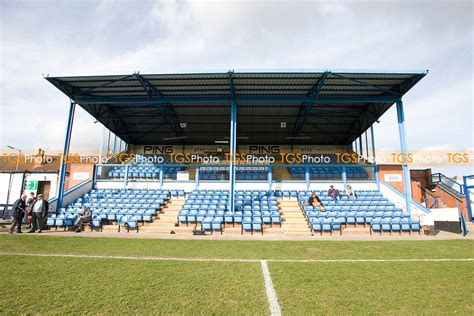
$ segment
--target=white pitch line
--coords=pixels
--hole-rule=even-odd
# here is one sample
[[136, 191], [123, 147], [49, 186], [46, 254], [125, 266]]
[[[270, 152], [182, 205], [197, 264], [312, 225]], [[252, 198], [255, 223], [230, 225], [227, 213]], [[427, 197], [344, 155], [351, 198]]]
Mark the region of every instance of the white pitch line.
[[263, 260], [261, 260], [261, 265], [263, 273], [267, 297], [270, 309], [270, 312], [272, 316], [281, 316], [281, 311], [277, 296], [274, 288], [273, 285], [270, 273], [268, 266], [267, 261]]
[[368, 262], [366, 263], [375, 262], [443, 262], [458, 261], [463, 262], [470, 261], [474, 261], [474, 258], [412, 258], [414, 259], [406, 258], [401, 258], [399, 259], [280, 259], [271, 259], [266, 261], [281, 262], [286, 262], [290, 263], [294, 262], [298, 263], [322, 263], [326, 262], [331, 263], [347, 263]]
[[258, 262], [261, 260], [251, 259], [237, 259], [215, 258], [191, 258], [169, 257], [151, 257], [129, 256], [103, 255], [94, 255], [74, 254], [70, 254], [52, 253], [48, 254], [42, 253], [18, 253], [0, 252], [0, 255], [6, 256], [10, 255], [15, 256], [23, 256], [46, 257], [64, 257], [81, 258], [104, 259], [113, 259], [136, 260], [141, 260], [164, 261], [184, 261], [207, 262]]
[[[0, 252], [0, 256], [22, 256], [45, 257], [61, 257], [84, 258], [111, 259], [136, 260], [170, 261], [184, 261], [207, 262], [250, 262], [254, 263], [261, 262], [261, 259], [250, 259], [228, 258], [197, 258], [175, 257], [151, 257], [129, 256], [105, 255], [70, 254], [60, 253], [29, 253], [7, 252]], [[309, 263], [335, 263], [380, 262], [469, 262], [474, 261], [474, 258], [409, 258], [405, 259], [401, 258], [399, 259], [265, 259], [266, 262]]]

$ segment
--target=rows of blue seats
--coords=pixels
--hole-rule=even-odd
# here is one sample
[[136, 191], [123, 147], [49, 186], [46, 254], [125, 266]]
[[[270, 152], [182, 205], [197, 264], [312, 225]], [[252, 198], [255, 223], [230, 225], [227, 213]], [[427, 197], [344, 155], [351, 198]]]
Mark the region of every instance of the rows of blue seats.
[[[165, 166], [161, 167], [153, 165], [148, 166], [146, 165], [129, 165], [128, 174], [128, 179], [159, 179], [160, 173], [160, 169], [164, 170], [163, 171], [163, 176], [168, 177], [175, 176], [177, 172], [183, 170], [183, 167]], [[115, 166], [108, 172], [108, 176], [112, 178], [125, 178], [126, 166]]]
[[[84, 195], [64, 208], [61, 208], [57, 215], [51, 215], [49, 219], [49, 226], [72, 226], [76, 219], [83, 214], [83, 209], [85, 206], [90, 207], [94, 218], [98, 218], [102, 222], [131, 222], [130, 226], [135, 226], [134, 222], [150, 222], [154, 220], [158, 211], [172, 196], [172, 191], [167, 190], [145, 189], [94, 189]], [[179, 191], [173, 192], [176, 196], [184, 195], [184, 191]]]
[[220, 230], [227, 224], [232, 225], [241, 224], [244, 230], [252, 230], [263, 231], [263, 224], [276, 224], [281, 225], [281, 215], [277, 200], [272, 191], [236, 191], [235, 196], [235, 208], [233, 212], [228, 209], [229, 192], [220, 190], [215, 191], [209, 190], [207, 191], [194, 191], [190, 194], [178, 215], [178, 223], [190, 223], [201, 224], [203, 229], [210, 230]]
[[400, 234], [405, 231], [410, 233], [413, 231], [417, 231], [421, 234], [422, 227], [419, 220], [417, 219], [404, 216], [405, 217], [392, 217], [394, 218], [386, 217], [382, 218], [378, 217], [373, 218], [371, 222], [371, 233], [375, 231], [376, 232], [399, 232]]
[[[365, 226], [367, 224], [371, 226], [371, 230], [380, 231], [383, 229], [378, 227], [381, 222], [390, 223], [394, 223], [393, 229], [389, 229], [389, 231], [402, 231], [400, 223], [404, 223], [403, 230], [414, 231], [420, 231], [421, 228], [419, 220], [410, 218], [409, 214], [405, 213], [399, 208], [389, 201], [378, 191], [358, 191], [356, 194], [357, 198], [343, 197], [340, 202], [336, 204], [330, 197], [324, 196], [320, 196], [323, 206], [326, 211], [320, 211], [319, 206], [311, 206], [307, 204], [310, 195], [299, 195], [299, 202], [305, 216], [312, 231], [341, 230], [343, 225], [350, 224], [362, 224]], [[385, 225], [385, 230], [390, 226]], [[324, 192], [317, 192], [323, 194]]]
[[318, 232], [338, 230], [342, 232], [342, 225], [347, 224], [364, 224], [369, 223], [370, 225], [371, 232], [376, 231], [380, 232], [384, 231], [389, 232], [399, 232], [406, 231], [410, 233], [413, 231], [417, 231], [421, 234], [421, 225], [419, 220], [411, 218], [407, 215], [391, 217], [387, 216], [383, 217], [374, 217], [370, 214], [352, 213], [342, 214], [339, 211], [338, 214], [327, 214], [327, 216], [312, 216], [308, 217], [308, 223], [312, 231], [320, 231]]
[[[268, 179], [268, 167], [238, 167], [236, 170], [236, 180], [251, 180], [260, 181]], [[202, 167], [199, 171], [199, 176], [201, 180], [222, 180], [228, 178], [228, 168], [224, 167]]]
[[[75, 226], [75, 224], [81, 213], [73, 214], [66, 214], [62, 213], [57, 215], [55, 214], [49, 215], [47, 219], [47, 226], [54, 227], [61, 227], [65, 228]], [[90, 224], [92, 228], [102, 228], [102, 219], [98, 214], [93, 215]]]
[[[323, 179], [340, 179], [342, 175], [342, 166], [310, 166], [309, 171], [310, 177], [318, 178]], [[349, 179], [365, 179], [368, 175], [364, 168], [357, 166], [346, 166], [346, 174]], [[288, 167], [290, 174], [295, 178], [304, 178], [306, 170], [305, 167]]]

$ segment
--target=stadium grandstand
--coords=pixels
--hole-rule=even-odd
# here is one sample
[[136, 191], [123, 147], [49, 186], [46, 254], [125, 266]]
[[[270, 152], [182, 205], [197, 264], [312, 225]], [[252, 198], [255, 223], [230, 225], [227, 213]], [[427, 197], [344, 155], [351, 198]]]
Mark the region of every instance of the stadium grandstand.
[[[91, 228], [117, 230], [123, 227], [147, 232], [189, 234], [193, 233], [304, 235], [334, 234], [420, 233], [434, 224], [432, 211], [413, 198], [410, 172], [406, 163], [394, 167], [376, 164], [373, 126], [391, 106], [396, 106], [401, 155], [406, 154], [406, 141], [403, 96], [427, 75], [427, 71], [324, 71], [304, 72], [245, 72], [119, 75], [60, 77], [44, 77], [71, 100], [63, 155], [67, 158], [73, 132], [75, 108], [80, 106], [125, 144], [107, 163], [94, 165], [94, 177], [66, 191], [64, 187], [68, 160], [61, 163], [57, 197], [51, 200], [52, 212], [48, 219], [48, 225], [55, 228], [72, 226], [85, 205], [91, 207], [93, 214]], [[324, 206], [324, 212], [307, 204], [312, 191], [317, 193]], [[466, 208], [461, 214], [461, 219], [472, 219], [469, 201], [465, 201]], [[335, 200], [326, 194], [331, 184], [341, 193]], [[349, 184], [356, 194], [345, 192]]]

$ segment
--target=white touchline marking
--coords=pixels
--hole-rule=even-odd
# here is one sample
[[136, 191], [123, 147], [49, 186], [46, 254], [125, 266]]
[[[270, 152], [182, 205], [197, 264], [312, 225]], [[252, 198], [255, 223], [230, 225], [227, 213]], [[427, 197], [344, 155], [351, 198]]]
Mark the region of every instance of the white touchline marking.
[[[69, 254], [63, 253], [28, 253], [6, 252], [0, 252], [0, 256], [22, 256], [45, 257], [61, 257], [84, 258], [111, 259], [138, 260], [170, 261], [184, 261], [207, 262], [251, 262], [255, 263], [263, 261], [262, 259], [250, 259], [228, 258], [197, 258], [175, 257], [152, 257], [128, 256], [106, 255]], [[474, 258], [421, 258], [405, 259], [402, 258], [398, 259], [265, 259], [264, 261], [269, 262], [308, 263], [335, 263], [374, 262], [469, 262], [474, 261]]]
[[267, 262], [266, 260], [261, 260], [261, 265], [263, 273], [265, 286], [270, 309], [270, 314], [273, 316], [279, 316], [281, 315], [281, 311], [280, 307], [275, 290], [273, 286], [273, 285], [270, 273]]

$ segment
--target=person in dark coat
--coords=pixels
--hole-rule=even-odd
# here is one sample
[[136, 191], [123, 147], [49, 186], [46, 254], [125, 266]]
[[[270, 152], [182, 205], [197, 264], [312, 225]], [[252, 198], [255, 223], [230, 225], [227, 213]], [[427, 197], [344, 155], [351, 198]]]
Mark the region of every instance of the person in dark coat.
[[31, 205], [32, 223], [32, 227], [28, 232], [28, 233], [32, 233], [36, 232], [41, 233], [42, 231], [43, 226], [43, 222], [47, 217], [48, 212], [49, 208], [49, 204], [48, 201], [43, 199], [43, 194], [38, 194], [37, 198], [33, 204]]
[[25, 212], [26, 204], [26, 194], [22, 194], [20, 198], [13, 203], [12, 214], [13, 220], [11, 225], [10, 228], [9, 233], [12, 234], [16, 226], [16, 229], [17, 233], [21, 233], [22, 220]]
[[30, 197], [27, 199], [26, 204], [26, 221], [24, 222], [28, 223], [28, 224], [31, 229], [31, 216], [32, 218], [31, 211], [31, 207], [33, 203], [34, 203], [36, 199], [35, 194], [34, 192], [30, 192]]
[[308, 200], [308, 204], [311, 206], [316, 206], [320, 209], [319, 210], [323, 212], [326, 211], [321, 201], [314, 191], [311, 194], [311, 195]]
[[86, 206], [83, 209], [83, 215], [78, 218], [75, 224], [76, 226], [76, 232], [81, 232], [82, 230], [82, 226], [84, 223], [88, 223], [91, 222], [92, 218], [92, 212], [90, 208]]
[[330, 187], [328, 190], [328, 196], [330, 196], [336, 203], [339, 196], [339, 190], [334, 188], [333, 184], [332, 186], [331, 184]]

